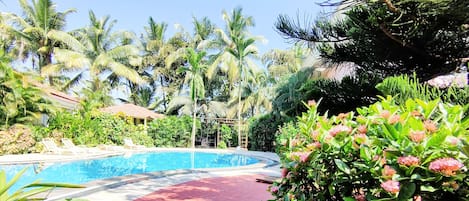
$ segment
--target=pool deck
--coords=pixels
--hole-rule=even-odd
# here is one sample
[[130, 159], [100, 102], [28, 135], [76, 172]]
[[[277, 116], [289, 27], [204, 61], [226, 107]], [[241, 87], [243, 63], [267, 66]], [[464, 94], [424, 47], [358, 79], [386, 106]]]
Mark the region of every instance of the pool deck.
[[[263, 199], [271, 195], [266, 191], [269, 185], [255, 182], [255, 178], [266, 176], [280, 176], [280, 167], [278, 163], [279, 159], [275, 153], [227, 149], [228, 150], [214, 149], [185, 149], [163, 148], [152, 148], [143, 150], [127, 150], [123, 151], [70, 155], [44, 154], [8, 155], [0, 156], [0, 164], [17, 164], [26, 163], [67, 161], [88, 159], [105, 157], [109, 156], [151, 151], [189, 151], [194, 150], [198, 151], [224, 153], [235, 153], [255, 157], [263, 161], [257, 164], [234, 168], [208, 169], [184, 170], [158, 172], [118, 177], [90, 182], [85, 184], [86, 188], [80, 189], [58, 189], [50, 193], [47, 200], [63, 200], [66, 198], [78, 198], [91, 201], [98, 200], [105, 200], [126, 201], [135, 200], [139, 201], [158, 200], [192, 200], [196, 201], [223, 200], [241, 200], [246, 201]], [[222, 200], [219, 196], [226, 196]]]

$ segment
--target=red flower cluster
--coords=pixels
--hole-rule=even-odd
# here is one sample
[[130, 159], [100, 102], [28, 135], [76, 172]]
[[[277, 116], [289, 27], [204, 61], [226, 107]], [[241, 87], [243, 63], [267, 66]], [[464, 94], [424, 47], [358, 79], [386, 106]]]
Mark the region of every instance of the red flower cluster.
[[400, 183], [396, 181], [390, 180], [387, 181], [382, 183], [381, 184], [380, 186], [386, 191], [390, 193], [391, 193], [395, 194], [399, 192], [400, 188]]
[[410, 139], [414, 142], [418, 143], [422, 142], [425, 138], [426, 137], [425, 132], [426, 131], [411, 131], [409, 135]]
[[434, 172], [437, 172], [442, 174], [446, 176], [451, 176], [455, 174], [455, 172], [465, 166], [462, 163], [455, 159], [451, 158], [440, 158], [442, 159], [438, 159], [430, 163], [429, 169]]
[[342, 132], [349, 133], [353, 130], [349, 127], [344, 125], [336, 125], [338, 126], [334, 126], [329, 132], [329, 134], [333, 137], [334, 137], [338, 134]]
[[420, 162], [419, 159], [419, 158], [412, 156], [406, 156], [404, 157], [399, 157], [397, 160], [397, 161], [400, 165], [409, 166], [407, 167], [414, 166], [418, 166]]
[[387, 165], [385, 165], [383, 171], [382, 169], [382, 174], [384, 178], [391, 178], [396, 174], [396, 170], [395, 170], [391, 167]]

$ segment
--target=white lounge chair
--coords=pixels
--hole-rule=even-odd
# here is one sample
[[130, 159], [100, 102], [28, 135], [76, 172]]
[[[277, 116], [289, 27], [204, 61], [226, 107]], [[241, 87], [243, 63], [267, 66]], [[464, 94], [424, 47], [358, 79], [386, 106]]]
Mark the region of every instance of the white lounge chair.
[[141, 149], [146, 148], [145, 146], [141, 145], [137, 145], [133, 143], [132, 139], [128, 138], [124, 138], [123, 141], [124, 139], [124, 146], [125, 148], [134, 149]]
[[49, 138], [44, 138], [41, 142], [44, 146], [45, 150], [47, 153], [60, 154], [77, 154], [77, 150], [65, 149], [58, 147], [54, 140]]
[[71, 139], [67, 138], [62, 138], [61, 140], [64, 146], [62, 146], [66, 149], [74, 150], [75, 152], [88, 153], [98, 153], [101, 151], [95, 148], [90, 148], [86, 147], [76, 146]]

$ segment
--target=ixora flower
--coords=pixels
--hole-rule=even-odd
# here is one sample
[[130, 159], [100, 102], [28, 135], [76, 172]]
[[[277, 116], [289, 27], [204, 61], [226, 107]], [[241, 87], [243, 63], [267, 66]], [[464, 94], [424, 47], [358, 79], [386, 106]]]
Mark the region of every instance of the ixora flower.
[[390, 180], [383, 182], [380, 186], [386, 191], [390, 193], [391, 193], [395, 194], [399, 192], [400, 188], [400, 183], [397, 181]]
[[357, 129], [358, 132], [362, 134], [366, 134], [367, 132], [367, 126], [365, 125], [360, 125]]
[[384, 110], [380, 113], [380, 117], [385, 118], [383, 119], [388, 119], [391, 115], [390, 111], [386, 110]]
[[398, 123], [400, 120], [400, 116], [398, 115], [393, 115], [388, 119], [388, 123], [392, 125]]
[[279, 189], [277, 186], [271, 186], [270, 191], [273, 193], [277, 193]]
[[425, 132], [426, 131], [411, 131], [409, 135], [410, 139], [414, 142], [418, 143], [422, 142], [425, 138], [426, 137]]
[[343, 132], [348, 133], [349, 133], [353, 130], [349, 127], [344, 125], [337, 125], [333, 127], [332, 127], [330, 131], [329, 130], [329, 134], [333, 137], [334, 137], [338, 134]]
[[433, 121], [429, 120], [427, 120], [424, 122], [424, 126], [425, 130], [431, 133], [433, 133], [437, 131], [438, 129], [436, 125]]
[[463, 167], [465, 166], [460, 162], [457, 160], [453, 158], [440, 158], [442, 159], [438, 159], [430, 163], [429, 168], [431, 171], [440, 173], [446, 176], [450, 176], [455, 175], [456, 171], [457, 171]]
[[401, 165], [409, 167], [412, 166], [418, 166], [420, 162], [419, 158], [412, 156], [405, 156], [403, 157], [399, 157], [397, 160], [397, 162]]
[[396, 170], [394, 170], [391, 166], [385, 165], [382, 171], [382, 176], [385, 178], [391, 178], [396, 174]]

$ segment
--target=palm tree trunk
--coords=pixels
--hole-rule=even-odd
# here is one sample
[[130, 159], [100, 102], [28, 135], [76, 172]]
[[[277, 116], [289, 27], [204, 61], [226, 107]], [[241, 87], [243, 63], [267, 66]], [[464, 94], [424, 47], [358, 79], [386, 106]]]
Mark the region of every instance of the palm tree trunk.
[[195, 144], [196, 128], [196, 114], [197, 102], [197, 98], [194, 99], [193, 114], [193, 123], [192, 127], [191, 144], [192, 148], [195, 148]]
[[243, 70], [241, 64], [242, 64], [241, 60], [243, 59], [239, 59], [239, 61], [238, 65], [240, 69], [240, 83], [238, 87], [239, 91], [238, 89], [238, 144], [241, 148], [242, 143], [241, 140], [241, 112], [242, 108], [241, 101], [241, 97], [242, 93], [241, 93], [243, 81], [244, 80], [243, 75]]

